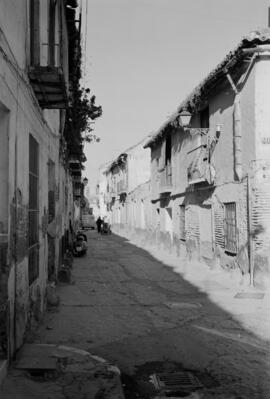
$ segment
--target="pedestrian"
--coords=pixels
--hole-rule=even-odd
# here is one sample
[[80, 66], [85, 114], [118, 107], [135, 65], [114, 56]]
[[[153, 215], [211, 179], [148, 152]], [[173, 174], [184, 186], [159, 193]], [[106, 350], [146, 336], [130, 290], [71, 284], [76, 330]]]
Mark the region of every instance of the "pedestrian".
[[100, 216], [99, 216], [96, 222], [98, 234], [99, 233], [101, 232], [101, 227], [103, 222]]

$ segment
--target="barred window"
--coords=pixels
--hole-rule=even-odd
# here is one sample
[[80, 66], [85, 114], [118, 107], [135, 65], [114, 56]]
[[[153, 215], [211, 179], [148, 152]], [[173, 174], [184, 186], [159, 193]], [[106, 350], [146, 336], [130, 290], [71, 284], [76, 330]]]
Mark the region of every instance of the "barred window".
[[29, 285], [38, 277], [39, 273], [39, 228], [38, 230], [39, 222], [39, 200], [38, 196], [39, 190], [39, 164], [38, 143], [30, 133], [29, 140], [29, 203], [28, 222], [29, 226], [28, 253], [28, 267]]
[[225, 250], [231, 253], [236, 254], [237, 252], [237, 235], [236, 214], [236, 204], [235, 202], [231, 202], [229, 203], [225, 203], [224, 206], [225, 215], [224, 216], [224, 222], [225, 244]]

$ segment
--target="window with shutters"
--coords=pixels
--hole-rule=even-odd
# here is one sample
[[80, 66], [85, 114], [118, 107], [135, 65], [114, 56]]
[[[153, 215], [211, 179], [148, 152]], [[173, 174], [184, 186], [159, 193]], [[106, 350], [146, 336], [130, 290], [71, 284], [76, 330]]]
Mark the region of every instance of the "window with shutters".
[[172, 185], [172, 168], [171, 161], [172, 147], [171, 134], [168, 134], [162, 146], [162, 161], [161, 165], [163, 165], [163, 166], [160, 173], [160, 188], [162, 192], [168, 191], [169, 190], [170, 192]]
[[224, 206], [224, 222], [225, 244], [225, 250], [233, 254], [237, 254], [237, 235], [236, 214], [236, 204], [235, 202], [231, 202], [229, 203], [225, 203]]
[[29, 226], [28, 253], [28, 267], [29, 285], [38, 277], [39, 273], [39, 194], [39, 152], [38, 143], [30, 133], [29, 140], [29, 203], [28, 222]]
[[188, 183], [190, 184], [203, 183], [213, 184], [215, 175], [213, 166], [211, 162], [209, 150], [210, 139], [208, 134], [209, 128], [209, 107], [205, 107], [200, 113], [200, 125], [201, 131], [198, 129], [197, 133], [192, 133], [191, 142], [191, 149], [188, 153], [189, 163], [187, 171]]
[[180, 226], [180, 240], [185, 240], [186, 238], [186, 234], [185, 217], [185, 205], [180, 205], [180, 212], [179, 216]]
[[40, 64], [40, 24], [39, 26], [40, 20], [40, 16], [39, 18], [40, 10], [40, 5], [39, 0], [30, 0], [30, 62], [31, 66], [35, 66]]
[[188, 180], [189, 184], [193, 184], [207, 181], [207, 169], [209, 165], [208, 160], [208, 154], [207, 137], [208, 136], [204, 135], [197, 134], [192, 137], [192, 149], [187, 153], [190, 160], [187, 172], [188, 174]]

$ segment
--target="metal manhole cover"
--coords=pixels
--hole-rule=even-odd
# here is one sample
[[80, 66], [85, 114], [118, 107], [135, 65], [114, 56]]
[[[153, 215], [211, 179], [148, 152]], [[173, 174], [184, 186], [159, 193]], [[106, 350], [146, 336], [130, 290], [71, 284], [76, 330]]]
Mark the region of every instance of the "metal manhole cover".
[[237, 293], [234, 297], [234, 298], [241, 299], [263, 299], [265, 294], [263, 293], [251, 293], [239, 292], [241, 293]]
[[183, 372], [159, 373], [153, 374], [152, 380], [157, 390], [161, 390], [167, 392], [181, 390], [194, 390], [202, 387], [202, 385], [198, 378], [190, 372], [183, 371]]

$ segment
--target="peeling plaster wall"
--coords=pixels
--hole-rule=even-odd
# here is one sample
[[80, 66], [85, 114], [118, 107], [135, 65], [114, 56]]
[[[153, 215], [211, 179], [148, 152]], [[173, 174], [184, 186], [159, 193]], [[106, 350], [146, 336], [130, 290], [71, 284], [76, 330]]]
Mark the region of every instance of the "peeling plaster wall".
[[269, 129], [270, 119], [270, 115], [269, 111], [270, 107], [270, 56], [262, 56], [256, 64], [255, 87], [255, 111], [256, 143], [255, 147], [256, 151], [256, 160], [252, 162], [250, 170], [252, 214], [252, 228], [254, 255], [254, 280], [256, 285], [260, 287], [270, 286], [270, 212], [269, 204], [270, 198], [270, 134]]
[[[38, 322], [46, 306], [46, 294], [48, 274], [48, 246], [47, 239], [48, 217], [48, 160], [51, 159], [56, 164], [56, 190], [58, 194], [55, 221], [56, 247], [56, 265], [59, 258], [58, 244], [69, 225], [69, 213], [72, 209], [72, 187], [71, 180], [59, 162], [59, 140], [56, 134], [57, 130], [60, 125], [59, 112], [44, 112], [47, 122], [33, 99], [33, 93], [25, 75], [16, 67], [16, 60], [20, 67], [24, 69], [26, 65], [25, 51], [27, 30], [27, 1], [5, 1], [1, 6], [0, 25], [4, 32], [0, 32], [0, 46], [6, 51], [7, 59], [0, 53], [0, 117], [3, 121], [2, 109], [6, 109], [9, 115], [8, 132], [8, 146], [7, 150], [9, 165], [4, 178], [1, 174], [1, 161], [0, 166], [1, 184], [8, 179], [8, 191], [1, 190], [1, 207], [6, 201], [7, 205], [8, 224], [6, 220], [0, 221], [1, 234], [8, 234], [8, 240], [0, 238], [0, 249], [1, 273], [0, 278], [1, 292], [5, 292], [5, 298], [0, 297], [0, 308], [6, 311], [4, 328], [0, 327], [0, 333], [5, 330], [8, 340], [8, 347], [5, 356], [11, 357], [22, 344], [26, 333], [31, 326]], [[39, 276], [29, 287], [28, 270], [28, 215], [29, 193], [29, 134], [33, 135], [39, 146], [39, 185], [38, 189], [39, 207]]]
[[150, 180], [150, 148], [144, 149], [142, 143], [132, 149], [128, 154], [128, 161], [127, 159], [128, 165], [128, 191], [130, 192], [137, 188], [140, 185]]

